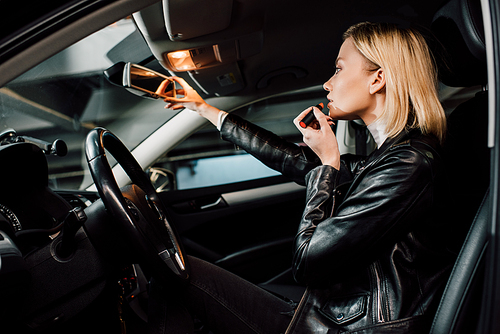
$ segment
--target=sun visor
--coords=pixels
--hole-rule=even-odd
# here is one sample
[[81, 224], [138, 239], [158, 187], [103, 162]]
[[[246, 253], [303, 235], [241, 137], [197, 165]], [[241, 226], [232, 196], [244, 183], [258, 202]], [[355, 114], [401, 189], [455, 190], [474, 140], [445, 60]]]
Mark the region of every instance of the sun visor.
[[179, 41], [197, 37], [209, 34], [223, 30], [229, 26], [231, 19], [232, 8], [233, 0], [206, 0], [202, 1], [196, 0], [162, 0], [166, 28], [171, 41]]

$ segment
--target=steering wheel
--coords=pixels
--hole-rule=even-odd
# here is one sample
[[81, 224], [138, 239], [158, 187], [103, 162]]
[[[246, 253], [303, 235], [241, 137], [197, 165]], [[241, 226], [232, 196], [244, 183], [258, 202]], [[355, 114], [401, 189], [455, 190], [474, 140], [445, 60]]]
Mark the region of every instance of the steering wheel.
[[[172, 225], [167, 221], [165, 208], [158, 196], [147, 175], [124, 144], [111, 132], [103, 128], [95, 128], [88, 133], [86, 141], [86, 155], [91, 174], [105, 207], [112, 215], [125, 234], [146, 263], [150, 265], [152, 270], [161, 275], [172, 276], [171, 272], [180, 278], [185, 279], [189, 278], [189, 267], [177, 234]], [[105, 149], [117, 160], [131, 180], [133, 184], [120, 189], [118, 186], [105, 154]]]

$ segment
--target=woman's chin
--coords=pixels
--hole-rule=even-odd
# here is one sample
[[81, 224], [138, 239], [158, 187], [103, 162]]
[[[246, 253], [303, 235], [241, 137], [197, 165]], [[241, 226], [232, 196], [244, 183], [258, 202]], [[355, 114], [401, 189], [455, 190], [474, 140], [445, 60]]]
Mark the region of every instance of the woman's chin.
[[334, 105], [333, 102], [331, 102], [327, 105], [329, 110], [329, 115], [332, 119], [337, 120], [352, 120], [353, 118], [347, 113]]
[[359, 116], [344, 112], [337, 108], [330, 108], [329, 111], [329, 115], [332, 119], [337, 120], [349, 121], [352, 120], [360, 119], [360, 117]]

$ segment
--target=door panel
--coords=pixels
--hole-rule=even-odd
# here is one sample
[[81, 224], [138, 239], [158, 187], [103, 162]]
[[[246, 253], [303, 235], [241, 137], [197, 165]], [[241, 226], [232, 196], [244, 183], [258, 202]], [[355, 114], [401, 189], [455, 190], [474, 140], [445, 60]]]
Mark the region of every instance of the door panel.
[[187, 253], [217, 264], [255, 283], [266, 281], [290, 267], [292, 258], [292, 243], [303, 211], [305, 198], [305, 188], [296, 184], [281, 176], [214, 187], [167, 192], [159, 194], [168, 208], [169, 219], [176, 226], [183, 241]]

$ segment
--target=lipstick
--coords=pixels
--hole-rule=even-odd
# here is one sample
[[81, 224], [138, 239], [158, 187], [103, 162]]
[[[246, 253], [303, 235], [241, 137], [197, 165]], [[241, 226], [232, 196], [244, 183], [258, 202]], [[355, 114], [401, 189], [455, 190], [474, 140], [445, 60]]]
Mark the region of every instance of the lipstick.
[[[299, 123], [299, 124], [302, 128], [306, 128], [315, 118], [313, 108], [311, 108], [311, 110]], [[323, 110], [324, 104], [322, 103], [320, 103], [315, 106], [315, 107], [319, 109], [321, 111]]]

